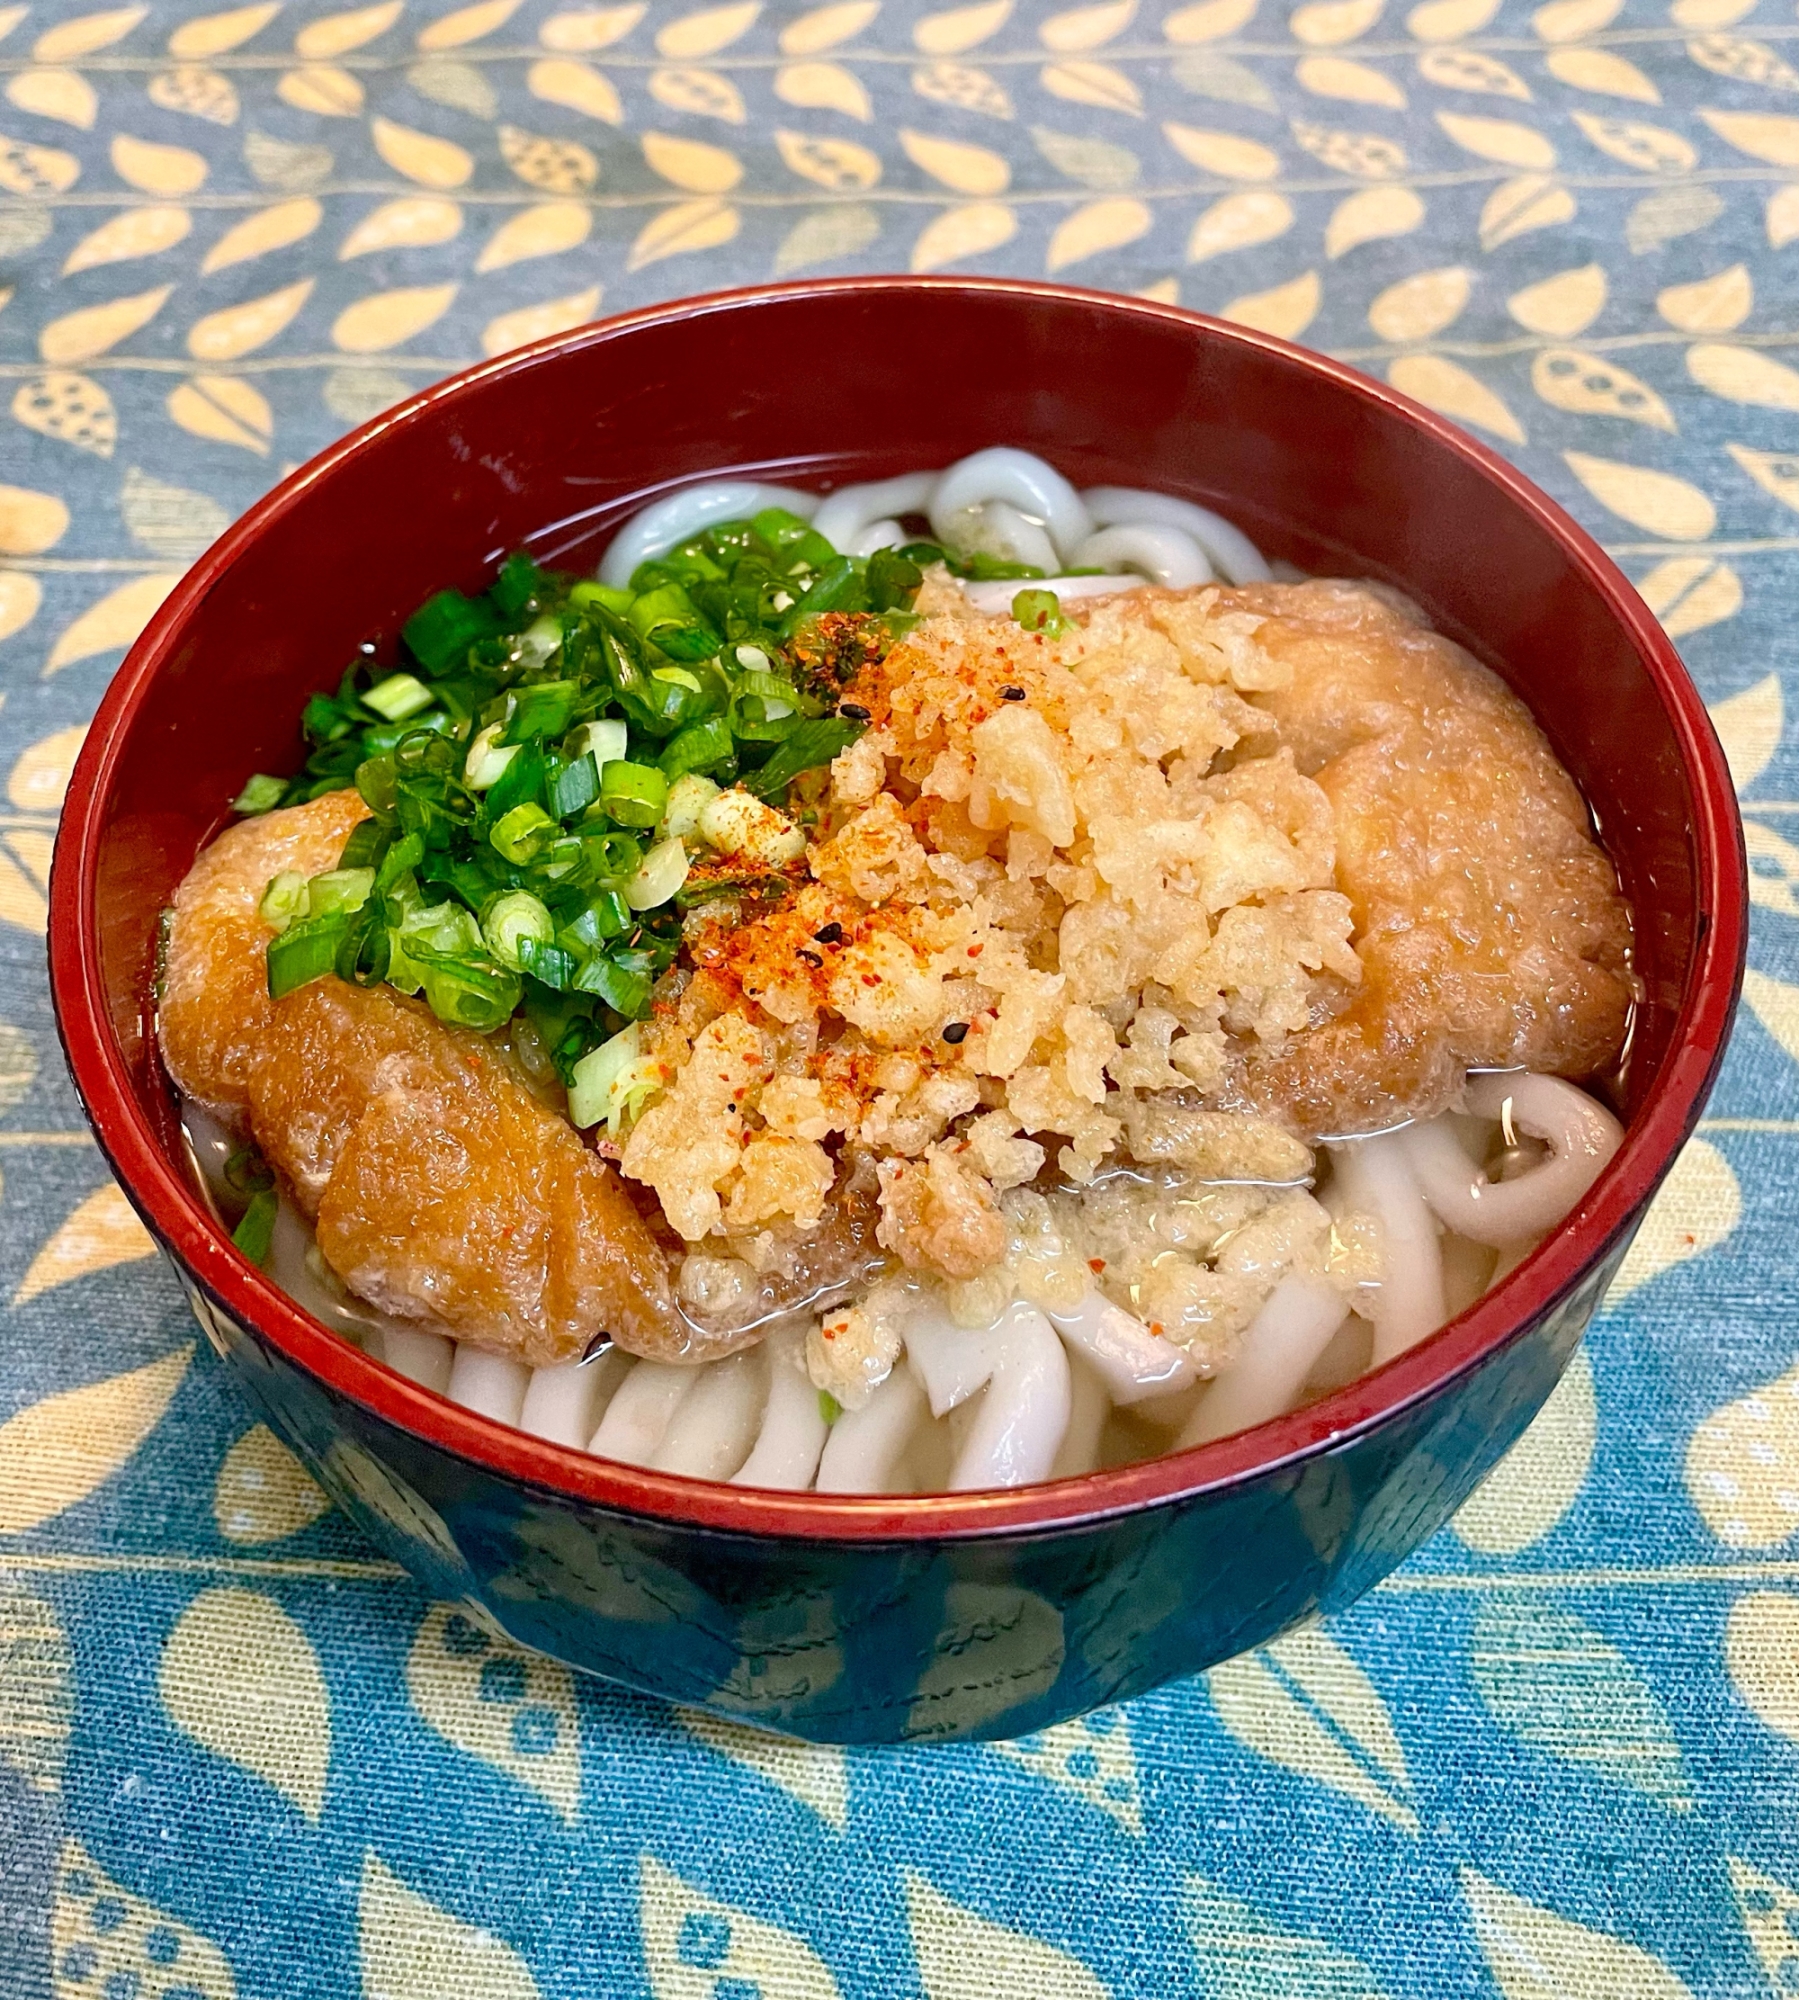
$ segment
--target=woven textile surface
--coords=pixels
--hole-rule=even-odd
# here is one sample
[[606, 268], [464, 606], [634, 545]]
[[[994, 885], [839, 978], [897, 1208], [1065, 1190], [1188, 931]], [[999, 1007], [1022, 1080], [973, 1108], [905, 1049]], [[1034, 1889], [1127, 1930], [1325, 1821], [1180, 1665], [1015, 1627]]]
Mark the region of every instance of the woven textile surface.
[[[1506, 2000], [1715, 2000], [1799, 1991], [1799, 764], [1782, 702], [1799, 692], [1799, 26], [1782, 0], [1271, 0], [925, 7], [912, 0], [616, 4], [273, 1], [203, 15], [165, 0], [96, 12], [34, 0], [0, 19], [0, 1213], [0, 2000], [522, 2000], [1191, 1995], [1223, 2000], [1504, 1995]], [[67, 770], [107, 675], [186, 563], [269, 484], [350, 425], [465, 362], [614, 309], [779, 274], [907, 269], [1051, 274], [1222, 312], [1354, 360], [1494, 441], [1605, 540], [1682, 646], [1723, 734], [1748, 817], [1756, 903], [1747, 1004], [1721, 1087], [1560, 1391], [1510, 1460], [1441, 1537], [1346, 1616], [1125, 1708], [1010, 1744], [857, 1754], [793, 1747], [609, 1690], [500, 1645], [376, 1558], [238, 1401], [89, 1141], [57, 1054], [43, 975], [44, 882]]]

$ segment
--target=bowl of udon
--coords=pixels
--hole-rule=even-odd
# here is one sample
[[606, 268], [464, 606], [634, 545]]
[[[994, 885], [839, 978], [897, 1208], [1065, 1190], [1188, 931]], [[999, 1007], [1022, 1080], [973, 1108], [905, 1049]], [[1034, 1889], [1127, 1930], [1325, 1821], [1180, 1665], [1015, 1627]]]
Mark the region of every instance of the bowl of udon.
[[52, 982], [71, 1070], [101, 1144], [236, 1379], [336, 1501], [431, 1591], [466, 1649], [516, 1642], [688, 1708], [819, 1741], [1017, 1736], [1207, 1667], [1365, 1591], [1450, 1516], [1542, 1406], [1704, 1101], [1729, 1029], [1744, 948], [1744, 872], [1729, 772], [1677, 654], [1624, 577], [1552, 502], [1458, 430], [1376, 382], [1261, 334], [1146, 302], [1011, 282], [872, 279], [772, 287], [630, 314], [489, 362], [398, 406], [285, 480], [206, 555], [151, 620], [103, 701], [71, 784], [52, 889]]

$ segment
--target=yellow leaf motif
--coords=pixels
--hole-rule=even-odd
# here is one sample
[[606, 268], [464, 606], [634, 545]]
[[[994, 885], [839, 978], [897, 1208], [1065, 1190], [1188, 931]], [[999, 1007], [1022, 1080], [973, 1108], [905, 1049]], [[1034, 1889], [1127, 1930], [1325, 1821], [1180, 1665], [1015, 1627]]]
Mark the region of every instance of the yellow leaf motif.
[[[645, 1851], [639, 1863], [640, 1927], [645, 1967], [654, 2000], [698, 2000], [717, 1991], [790, 1997], [794, 2000], [841, 2000], [840, 1988], [826, 1965], [801, 1938], [700, 1893]], [[694, 1939], [703, 1940], [696, 1955]]]
[[320, 116], [354, 117], [361, 111], [364, 101], [364, 89], [354, 76], [341, 68], [313, 65], [284, 74], [277, 85], [277, 93], [283, 101], [297, 109]]
[[56, 69], [33, 69], [16, 73], [9, 81], [6, 94], [10, 102], [21, 110], [84, 130], [92, 128], [99, 104], [92, 86], [76, 72]]
[[330, 1510], [330, 1502], [288, 1449], [266, 1426], [258, 1424], [239, 1438], [226, 1454], [214, 1489], [213, 1514], [221, 1536], [240, 1545], [255, 1545], [286, 1538], [299, 1532]]
[[1686, 172], [1697, 166], [1698, 154], [1685, 138], [1670, 130], [1638, 122], [1614, 120], [1576, 111], [1573, 122], [1595, 147], [1637, 171], [1659, 174]]
[[1325, 243], [1327, 256], [1335, 260], [1365, 242], [1407, 234], [1421, 226], [1427, 213], [1423, 199], [1408, 187], [1393, 186], [1364, 189], [1344, 198], [1333, 211], [1326, 228]]
[[1303, 89], [1314, 95], [1403, 109], [1407, 102], [1404, 90], [1390, 77], [1368, 65], [1339, 57], [1310, 56], [1302, 59], [1296, 67], [1295, 78]]
[[[77, 1839], [70, 1838], [61, 1850], [51, 1921], [51, 1950], [57, 1966], [84, 1965], [93, 1992], [194, 1994], [201, 2000], [236, 2000], [238, 1990], [230, 1966], [216, 1946], [176, 1918], [110, 1879]], [[73, 1984], [60, 1986], [59, 1994], [78, 1990]]]
[[383, 203], [359, 221], [346, 237], [337, 254], [340, 261], [394, 248], [430, 246], [454, 239], [462, 228], [463, 214], [459, 204], [441, 197], [402, 197]]
[[1208, 208], [1197, 219], [1188, 240], [1186, 255], [1190, 264], [1206, 261], [1212, 257], [1276, 239], [1292, 226], [1295, 214], [1286, 199], [1273, 191], [1259, 190], [1228, 195]]
[[758, 0], [738, 0], [733, 4], [714, 7], [680, 17], [658, 30], [654, 41], [658, 53], [665, 58], [684, 62], [711, 56], [741, 38], [755, 22], [761, 11]]
[[962, 6], [921, 17], [913, 26], [914, 45], [923, 53], [940, 56], [962, 53], [989, 38], [1004, 24], [1012, 12], [1013, 0], [977, 0], [977, 4]]
[[957, 141], [943, 139], [901, 128], [898, 136], [908, 157], [923, 171], [954, 192], [974, 196], [991, 196], [1005, 192], [1010, 182], [1010, 167], [1004, 156], [989, 149]]
[[405, 1683], [418, 1716], [455, 1747], [541, 1795], [569, 1825], [578, 1817], [580, 1762], [574, 1686], [567, 1666], [495, 1637], [472, 1622], [456, 1604], [439, 1603], [428, 1609], [408, 1656]]
[[627, 258], [627, 271], [635, 271], [671, 256], [693, 254], [718, 247], [736, 238], [741, 221], [735, 207], [714, 199], [698, 199], [664, 209], [638, 233]]
[[84, 15], [64, 22], [40, 35], [33, 47], [33, 58], [42, 64], [74, 60], [115, 44], [131, 32], [150, 10], [146, 6], [138, 5]]
[[416, 46], [423, 52], [437, 52], [466, 45], [489, 35], [507, 22], [517, 10], [520, 0], [478, 0], [478, 4], [463, 7], [430, 23], [417, 36]]
[[1111, 1818], [1133, 1835], [1142, 1836], [1143, 1828], [1136, 1763], [1125, 1710], [1100, 1710], [1083, 1718], [1055, 1725], [1039, 1734], [992, 1744], [993, 1750], [1012, 1759], [1044, 1781], [1068, 1790]]
[[1719, 137], [1747, 156], [1781, 167], [1799, 167], [1799, 118], [1766, 114], [1737, 113], [1702, 108], [1699, 115]]
[[272, 413], [266, 399], [244, 378], [201, 374], [180, 385], [170, 393], [166, 406], [170, 419], [192, 435], [233, 445], [266, 456], [272, 439]]
[[143, 327], [158, 313], [173, 288], [165, 286], [72, 312], [48, 323], [40, 330], [38, 346], [43, 359], [54, 365], [80, 363], [100, 356]]
[[226, 231], [207, 252], [201, 263], [202, 272], [208, 274], [242, 261], [246, 261], [300, 241], [317, 229], [324, 216], [320, 203], [309, 197], [301, 197], [258, 211]]
[[596, 316], [603, 290], [597, 283], [580, 292], [522, 308], [497, 316], [482, 330], [483, 353], [493, 355], [584, 325]]
[[104, 458], [110, 457], [116, 441], [117, 423], [115, 408], [104, 388], [83, 375], [57, 370], [26, 380], [15, 393], [11, 406], [12, 417], [26, 427]]
[[1554, 166], [1557, 157], [1553, 145], [1535, 128], [1513, 121], [1461, 115], [1440, 111], [1435, 115], [1438, 126], [1458, 145], [1477, 156], [1522, 169], [1542, 172]]
[[329, 60], [365, 45], [387, 31], [399, 18], [403, 10], [403, 0], [382, 0], [379, 4], [331, 15], [309, 23], [295, 36], [295, 53], [306, 59]]
[[1773, 1548], [1788, 1540], [1799, 1528], [1799, 1370], [1794, 1370], [1759, 1386], [1747, 1396], [1717, 1410], [1698, 1426], [1689, 1444], [1685, 1468], [1686, 1483], [1694, 1505], [1712, 1533], [1732, 1548]]
[[164, 1643], [158, 1670], [158, 1694], [172, 1725], [201, 1746], [271, 1786], [316, 1824], [323, 1811], [332, 1736], [330, 1704], [316, 1652], [298, 1625], [272, 1599], [255, 1592], [229, 1587], [204, 1590], [187, 1605]]
[[547, 58], [534, 63], [527, 74], [527, 89], [542, 101], [557, 104], [614, 125], [624, 124], [624, 110], [619, 94], [609, 79], [590, 65], [570, 59]]
[[[42, 593], [36, 578], [25, 572], [0, 570], [0, 639], [10, 637], [27, 626], [40, 608]], [[47, 912], [34, 892], [25, 899], [25, 910], [0, 910], [0, 914], [14, 921], [24, 921], [25, 927], [43, 932]]]
[[130, 646], [180, 578], [178, 572], [159, 572], [140, 576], [108, 593], [65, 628], [50, 653], [43, 673], [48, 676], [75, 662]]
[[1130, 25], [1137, 11], [1137, 0], [1099, 0], [1099, 4], [1082, 6], [1051, 15], [1040, 24], [1038, 34], [1043, 46], [1059, 53], [1076, 53], [1099, 47], [1114, 39]]
[[1753, 11], [1758, 0], [1675, 0], [1669, 9], [1669, 17], [1676, 25], [1690, 29], [1714, 29], [1731, 25]]
[[1296, 39], [1313, 46], [1334, 46], [1350, 41], [1367, 32], [1380, 19], [1386, 0], [1313, 0], [1313, 4], [1300, 6], [1289, 18], [1289, 29]]
[[1779, 675], [1771, 673], [1758, 682], [1711, 707], [1709, 712], [1723, 748], [1738, 795], [1747, 790], [1766, 768], [1778, 748], [1784, 729], [1784, 706]]
[[13, 1306], [21, 1306], [58, 1286], [105, 1269], [156, 1255], [156, 1244], [118, 1187], [110, 1182], [84, 1199], [38, 1251], [13, 1297]]
[[245, 6], [222, 13], [198, 17], [182, 24], [172, 32], [166, 45], [170, 55], [184, 61], [202, 61], [240, 46], [260, 32], [280, 12], [281, 0], [263, 0], [263, 4]]
[[882, 164], [878, 156], [864, 147], [840, 140], [814, 138], [779, 129], [774, 136], [784, 163], [792, 172], [829, 190], [864, 190], [875, 185], [881, 178]]
[[1195, 128], [1171, 121], [1162, 127], [1165, 136], [1182, 157], [1205, 173], [1228, 179], [1256, 181], [1274, 178], [1282, 168], [1279, 155], [1265, 145], [1230, 132]]
[[541, 1991], [521, 1957], [489, 1931], [461, 1922], [406, 1886], [371, 1850], [364, 1857], [359, 1906], [359, 1949], [362, 1992], [366, 2000], [438, 2000], [438, 1996], [467, 1996], [467, 2000], [542, 2000]]
[[[56, 732], [28, 747], [17, 759], [8, 778], [7, 793], [13, 804], [25, 811], [57, 811], [61, 807], [74, 764], [86, 735], [86, 724], [77, 724]], [[23, 1095], [24, 1085], [12, 1088], [18, 1065], [9, 1059], [8, 1032], [0, 1032], [0, 1108], [8, 1108]], [[29, 1064], [24, 1073], [27, 1085], [36, 1062], [26, 1041], [25, 1054]]]
[[1395, 388], [1462, 424], [1473, 425], [1518, 445], [1527, 442], [1524, 430], [1501, 397], [1461, 366], [1438, 355], [1416, 354], [1399, 357], [1389, 367], [1388, 378]]
[[1141, 95], [1136, 85], [1126, 73], [1112, 66], [1092, 61], [1071, 60], [1047, 65], [1039, 72], [1039, 81], [1048, 92], [1065, 100], [1134, 116], [1141, 116]]
[[1006, 120], [1013, 116], [1012, 102], [1003, 89], [984, 71], [947, 62], [940, 62], [914, 69], [910, 81], [915, 93], [932, 101]]
[[1466, 1546], [1487, 1556], [1514, 1555], [1550, 1534], [1572, 1507], [1587, 1477], [1596, 1439], [1596, 1405], [1591, 1367], [1584, 1350], [1577, 1350], [1562, 1378], [1534, 1420], [1476, 1492], [1455, 1514], [1450, 1527]]
[[0, 189], [21, 196], [36, 196], [66, 192], [79, 179], [80, 163], [75, 156], [59, 148], [39, 147], [0, 137]]
[[1544, 176], [1530, 175], [1507, 181], [1494, 191], [1482, 208], [1480, 220], [1480, 238], [1483, 250], [1490, 251], [1520, 235], [1568, 222], [1578, 213], [1574, 196], [1561, 184]]
[[1799, 73], [1767, 44], [1723, 35], [1709, 35], [1687, 43], [1687, 54], [1695, 64], [1715, 74], [1769, 88], [1790, 91], [1799, 90]]
[[848, 257], [870, 246], [881, 236], [881, 218], [876, 210], [862, 203], [841, 203], [806, 214], [785, 236], [776, 253], [775, 272], [779, 275]]
[[1233, 35], [1253, 18], [1260, 0], [1199, 0], [1199, 4], [1184, 6], [1167, 15], [1162, 24], [1165, 38], [1179, 45], [1203, 44]]
[[1464, 309], [1472, 291], [1472, 274], [1462, 267], [1447, 267], [1419, 273], [1388, 287], [1369, 305], [1369, 325], [1382, 340], [1396, 343], [1426, 339], [1450, 326]]
[[881, 0], [832, 0], [832, 4], [817, 7], [789, 22], [780, 32], [778, 45], [782, 54], [791, 57], [812, 56], [836, 47], [858, 35], [876, 19], [880, 11]]
[[261, 347], [280, 334], [302, 310], [312, 292], [315, 280], [307, 278], [249, 301], [210, 314], [195, 322], [187, 334], [187, 350], [197, 360], [217, 362], [236, 359]]
[[591, 227], [591, 213], [583, 204], [568, 202], [540, 203], [515, 215], [491, 237], [476, 260], [475, 270], [484, 273], [526, 260], [564, 252], [585, 242]]
[[1035, 125], [1030, 136], [1038, 150], [1061, 174], [1097, 191], [1121, 191], [1135, 186], [1141, 176], [1142, 164], [1132, 151], [1104, 140], [1065, 133]]
[[89, 1496], [127, 1462], [160, 1421], [186, 1371], [194, 1350], [190, 1344], [144, 1367], [101, 1382], [53, 1395], [22, 1410], [0, 1427], [0, 1533], [17, 1534], [42, 1525]]
[[1621, 9], [1624, 0], [1551, 0], [1551, 4], [1540, 7], [1532, 17], [1532, 25], [1541, 40], [1551, 43], [1575, 42], [1604, 28]]
[[1678, 557], [1665, 560], [1636, 582], [1638, 591], [1656, 614], [1669, 636], [1675, 640], [1735, 615], [1743, 602], [1741, 579], [1729, 565], [1703, 557]]
[[841, 65], [819, 62], [785, 64], [775, 73], [774, 94], [786, 103], [799, 108], [834, 110], [867, 123], [873, 119], [873, 103], [860, 79]]
[[1799, 1062], [1799, 987], [1768, 977], [1750, 967], [1744, 976], [1743, 994], [1758, 1021], [1788, 1055]]
[[1730, 456], [1745, 473], [1774, 498], [1799, 512], [1799, 455], [1762, 453], [1730, 442], [1726, 447]]
[[207, 179], [208, 165], [203, 156], [186, 148], [143, 141], [126, 134], [117, 134], [110, 143], [110, 159], [115, 172], [130, 185], [150, 194], [178, 197], [196, 192]]
[[0, 556], [27, 556], [40, 554], [55, 545], [70, 524], [67, 504], [55, 496], [20, 487], [0, 484]]
[[1799, 372], [1756, 350], [1723, 343], [1701, 343], [1687, 350], [1686, 369], [1694, 381], [1713, 394], [1733, 402], [1789, 412], [1799, 412]]
[[1300, 1628], [1260, 1650], [1213, 1668], [1207, 1676], [1213, 1705], [1227, 1731], [1254, 1752], [1299, 1775], [1329, 1785], [1414, 1835], [1419, 1831], [1404, 1754], [1380, 1695], [1353, 1659], [1316, 1626]]
[[1404, 150], [1397, 143], [1377, 135], [1339, 131], [1297, 122], [1292, 127], [1294, 138], [1324, 165], [1340, 172], [1374, 180], [1387, 179], [1404, 172], [1409, 164]]
[[1792, 1940], [1799, 1935], [1799, 1896], [1781, 1882], [1733, 1856], [1727, 1856], [1727, 1866], [1743, 1926], [1765, 1970], [1771, 1992], [1778, 1993], [1792, 1957]]
[[997, 1994], [1039, 1995], [1052, 2000], [1112, 2000], [1109, 1991], [1086, 1965], [1035, 1937], [986, 1920], [941, 1894], [921, 1873], [905, 1870], [908, 1926], [926, 2000], [989, 2000]]
[[1056, 229], [1048, 246], [1046, 269], [1054, 273], [1094, 255], [1120, 248], [1139, 239], [1153, 227], [1153, 214], [1145, 203], [1131, 198], [1120, 197], [1088, 203], [1066, 218]]
[[1603, 309], [1607, 296], [1607, 281], [1603, 266], [1591, 264], [1561, 272], [1511, 295], [1506, 304], [1511, 317], [1529, 330], [1548, 336], [1566, 338], [1584, 331]]
[[377, 151], [393, 170], [424, 186], [447, 191], [462, 186], [473, 172], [473, 159], [465, 149], [451, 142], [378, 116], [371, 120], [371, 134]]
[[4, 40], [25, 17], [30, 10], [26, 0], [17, 0], [15, 4], [0, 9], [0, 40]]
[[922, 230], [913, 247], [909, 266], [915, 272], [928, 272], [972, 256], [983, 255], [1002, 246], [1017, 233], [1016, 214], [1004, 204], [986, 202], [955, 207], [938, 216]]
[[1746, 1594], [1732, 1607], [1725, 1633], [1725, 1659], [1733, 1682], [1745, 1703], [1771, 1730], [1799, 1742], [1799, 1599], [1777, 1592], [1759, 1591]]
[[1542, 351], [1533, 362], [1531, 381], [1537, 396], [1552, 406], [1574, 414], [1612, 416], [1645, 424], [1669, 432], [1676, 431], [1675, 421], [1665, 402], [1650, 386], [1617, 364], [1575, 349], [1553, 348]]
[[332, 343], [342, 351], [356, 353], [382, 352], [403, 344], [431, 326], [451, 307], [459, 287], [450, 283], [433, 286], [403, 287], [373, 294], [346, 307], [337, 317], [332, 328]]
[[576, 194], [592, 189], [598, 178], [598, 161], [589, 149], [577, 142], [540, 137], [507, 125], [501, 125], [498, 134], [501, 154], [515, 175], [527, 184], [553, 194]]
[[1664, 289], [1657, 295], [1656, 306], [1662, 318], [1677, 329], [1690, 333], [1730, 331], [1747, 317], [1753, 306], [1753, 287], [1747, 267], [1739, 263], [1708, 279]]
[[690, 68], [664, 68], [653, 72], [648, 83], [650, 94], [666, 107], [689, 115], [713, 117], [725, 122], [741, 124], [747, 121], [747, 111], [741, 95], [729, 79], [716, 72]]
[[195, 66], [183, 65], [154, 75], [147, 87], [147, 94], [152, 102], [162, 108], [191, 115], [222, 126], [235, 124], [239, 109], [237, 93], [229, 79], [214, 71]]
[[[1573, 1995], [1629, 1995], [1631, 2000], [1693, 2000], [1689, 1989], [1660, 1961], [1631, 1944], [1571, 1922], [1507, 1892], [1469, 1867], [1458, 1871], [1479, 1942], [1504, 2000], [1573, 2000]], [[1585, 0], [1566, 0], [1566, 5], [1585, 4]]]
[[651, 131], [644, 134], [641, 144], [645, 160], [653, 171], [676, 187], [695, 194], [717, 195], [729, 192], [740, 183], [743, 173], [742, 163], [733, 152], [712, 145]]
[[545, 20], [539, 30], [539, 40], [544, 47], [570, 53], [588, 52], [611, 46], [628, 35], [644, 16], [647, 7], [634, 0], [632, 4], [571, 11], [557, 14]]
[[1443, 88], [1502, 96], [1528, 102], [1533, 97], [1529, 87], [1514, 71], [1496, 58], [1457, 47], [1427, 49], [1418, 59], [1418, 73], [1428, 81]]
[[1235, 323], [1295, 341], [1316, 316], [1321, 302], [1321, 285], [1316, 271], [1310, 271], [1275, 288], [1238, 297], [1221, 308], [1220, 316]]
[[1771, 247], [1778, 249], [1799, 236], [1799, 182], [1775, 190], [1768, 198], [1766, 209], [1766, 231]]
[[1716, 523], [1715, 509], [1709, 497], [1689, 482], [1665, 472], [1574, 452], [1563, 453], [1565, 463], [1596, 500], [1622, 518], [1662, 539], [1696, 542], [1710, 536]]
[[73, 1718], [72, 1657], [67, 1639], [53, 1607], [33, 1595], [9, 1588], [0, 1588], [0, 1761], [18, 1773], [32, 1789], [48, 1796], [59, 1792]]
[[1613, 52], [1583, 47], [1554, 48], [1544, 60], [1548, 71], [1566, 85], [1589, 92], [1659, 105], [1662, 96], [1654, 83], [1637, 66]]
[[1407, 17], [1406, 26], [1415, 39], [1431, 43], [1454, 42], [1486, 26], [1497, 12], [1501, 0], [1426, 0], [1426, 4], [1415, 7]]
[[845, 1752], [835, 1745], [816, 1745], [776, 1736], [705, 1710], [676, 1709], [676, 1717], [701, 1743], [790, 1794], [841, 1834], [848, 1827], [849, 1773]]

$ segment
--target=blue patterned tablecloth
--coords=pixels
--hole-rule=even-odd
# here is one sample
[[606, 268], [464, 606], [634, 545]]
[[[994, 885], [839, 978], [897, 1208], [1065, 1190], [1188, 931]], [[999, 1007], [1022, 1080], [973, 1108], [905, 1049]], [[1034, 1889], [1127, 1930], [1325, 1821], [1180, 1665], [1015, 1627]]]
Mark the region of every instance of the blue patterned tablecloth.
[[[1799, 1993], [1799, 1191], [1799, 771], [1783, 703], [1799, 686], [1799, 26], [1774, 0], [1307, 0], [922, 7], [917, 0], [621, 5], [400, 0], [329, 14], [302, 0], [203, 14], [162, 2], [99, 11], [0, 6], [0, 778], [0, 1994], [7, 2000], [591, 2000], [829, 2000], [829, 1996], [1331, 2000], [1669, 2000]], [[1720, 723], [1747, 811], [1757, 902], [1747, 1007], [1721, 1088], [1562, 1390], [1502, 1471], [1443, 1535], [1346, 1617], [1125, 1708], [1009, 1745], [852, 1754], [787, 1746], [587, 1683], [496, 1643], [373, 1556], [230, 1390], [84, 1133], [56, 1051], [43, 978], [44, 877], [69, 764], [106, 676], [185, 563], [272, 481], [357, 420], [478, 355], [627, 305], [777, 274], [905, 268], [1045, 273], [1220, 311], [1346, 356], [1492, 438], [1605, 539], [1678, 640]]]

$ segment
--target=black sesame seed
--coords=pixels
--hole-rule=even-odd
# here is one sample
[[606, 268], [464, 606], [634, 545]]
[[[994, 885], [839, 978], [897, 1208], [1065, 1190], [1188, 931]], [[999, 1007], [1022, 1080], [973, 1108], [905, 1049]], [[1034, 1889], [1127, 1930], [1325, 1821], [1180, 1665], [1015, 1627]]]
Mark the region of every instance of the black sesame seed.
[[822, 967], [823, 961], [822, 956], [801, 947], [797, 952], [798, 956], [814, 967]]
[[827, 944], [835, 944], [841, 942], [844, 934], [840, 923], [832, 921], [813, 934], [816, 942]]
[[865, 722], [871, 719], [871, 711], [860, 704], [845, 702], [840, 705], [840, 714], [853, 720]]
[[942, 1040], [952, 1045], [960, 1044], [966, 1037], [969, 1031], [970, 1023], [958, 1021], [947, 1024], [942, 1031]]
[[1002, 699], [1011, 702], [1022, 701], [1026, 699], [1026, 691], [1021, 686], [1009, 685], [1002, 688], [1001, 693]]

